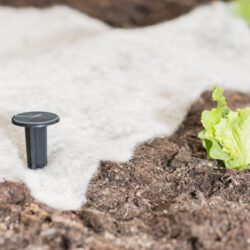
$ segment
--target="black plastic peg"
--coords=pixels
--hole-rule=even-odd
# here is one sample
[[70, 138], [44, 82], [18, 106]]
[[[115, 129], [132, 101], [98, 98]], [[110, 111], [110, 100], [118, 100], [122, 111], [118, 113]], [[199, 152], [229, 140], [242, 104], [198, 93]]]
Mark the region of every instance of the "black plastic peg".
[[12, 123], [19, 126], [25, 127], [26, 148], [27, 158], [28, 167], [32, 169], [44, 168], [47, 164], [47, 126], [57, 123], [61, 119], [55, 114], [47, 112], [27, 112], [25, 113], [18, 114], [12, 117]]

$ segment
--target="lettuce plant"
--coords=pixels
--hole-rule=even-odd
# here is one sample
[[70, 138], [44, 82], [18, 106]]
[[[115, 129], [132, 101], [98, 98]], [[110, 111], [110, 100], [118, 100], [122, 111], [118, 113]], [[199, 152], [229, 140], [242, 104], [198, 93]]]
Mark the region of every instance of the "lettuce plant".
[[250, 26], [250, 0], [237, 0], [236, 3], [236, 11], [239, 16], [241, 16]]
[[224, 91], [218, 87], [214, 87], [213, 90], [212, 99], [217, 102], [217, 107], [210, 110], [206, 110], [202, 112], [201, 121], [204, 128], [198, 135], [201, 140], [204, 147], [206, 149], [208, 158], [220, 160], [224, 162], [226, 167], [229, 168], [238, 170], [249, 169], [250, 167], [250, 108], [240, 109], [233, 111], [228, 108], [226, 100], [224, 96]]

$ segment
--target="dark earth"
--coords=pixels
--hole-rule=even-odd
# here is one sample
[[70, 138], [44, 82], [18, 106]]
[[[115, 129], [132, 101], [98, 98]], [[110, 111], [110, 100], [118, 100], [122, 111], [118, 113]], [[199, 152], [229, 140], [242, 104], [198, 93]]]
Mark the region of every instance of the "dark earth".
[[[200, 117], [202, 110], [211, 108], [214, 104], [210, 101], [211, 92], [206, 92], [194, 103], [183, 123], [173, 136], [153, 139], [137, 147], [131, 160], [125, 163], [101, 162], [97, 173], [93, 178], [89, 186], [87, 194], [87, 202], [80, 210], [67, 212], [55, 211], [43, 205], [32, 199], [26, 187], [22, 184], [6, 182], [0, 184], [0, 249], [34, 249], [38, 250], [55, 249], [118, 250], [137, 250], [141, 249], [154, 250], [191, 250], [250, 249], [250, 171], [240, 171], [226, 170], [220, 162], [206, 159], [206, 155], [196, 134], [201, 130]], [[250, 96], [236, 92], [226, 92], [231, 108], [250, 106]]]
[[79, 10], [89, 15], [100, 19], [113, 26], [120, 27], [128, 27], [143, 26], [157, 23], [161, 21], [172, 19], [191, 10], [198, 5], [214, 1], [212, 0], [0, 0], [0, 4], [21, 7], [27, 6], [46, 7], [57, 4], [63, 4]]

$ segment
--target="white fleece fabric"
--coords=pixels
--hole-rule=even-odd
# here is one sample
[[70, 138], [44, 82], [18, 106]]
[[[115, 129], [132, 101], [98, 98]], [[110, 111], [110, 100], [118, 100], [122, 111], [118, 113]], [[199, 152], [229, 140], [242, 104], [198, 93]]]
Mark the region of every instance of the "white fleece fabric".
[[[149, 27], [129, 30], [113, 29], [94, 19], [65, 7], [59, 7], [43, 10], [29, 8], [20, 10], [0, 7], [0, 174], [1, 180], [19, 180], [26, 184], [35, 198], [54, 208], [67, 210], [80, 208], [85, 200], [85, 195], [90, 179], [97, 170], [100, 160], [126, 161], [131, 158], [136, 145], [157, 136], [168, 136], [174, 132], [183, 119], [192, 102], [199, 97], [201, 92], [215, 84], [227, 88], [250, 91], [250, 31], [245, 23], [233, 15], [226, 4], [218, 3], [201, 7], [178, 19]], [[10, 124], [11, 116], [17, 113], [36, 110], [53, 112], [59, 115], [61, 119], [59, 123], [48, 128], [48, 167], [35, 171], [26, 168], [24, 129]]]

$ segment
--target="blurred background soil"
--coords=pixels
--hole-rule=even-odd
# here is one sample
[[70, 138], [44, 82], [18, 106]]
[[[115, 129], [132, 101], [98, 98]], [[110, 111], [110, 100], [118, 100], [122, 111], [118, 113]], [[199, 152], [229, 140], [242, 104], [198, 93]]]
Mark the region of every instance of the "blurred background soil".
[[202, 4], [214, 1], [212, 0], [0, 0], [0, 4], [18, 7], [30, 6], [41, 7], [46, 7], [58, 4], [66, 5], [79, 10], [89, 15], [99, 19], [115, 27], [128, 27], [143, 26], [157, 23], [166, 20], [172, 19], [191, 10], [195, 7]]

